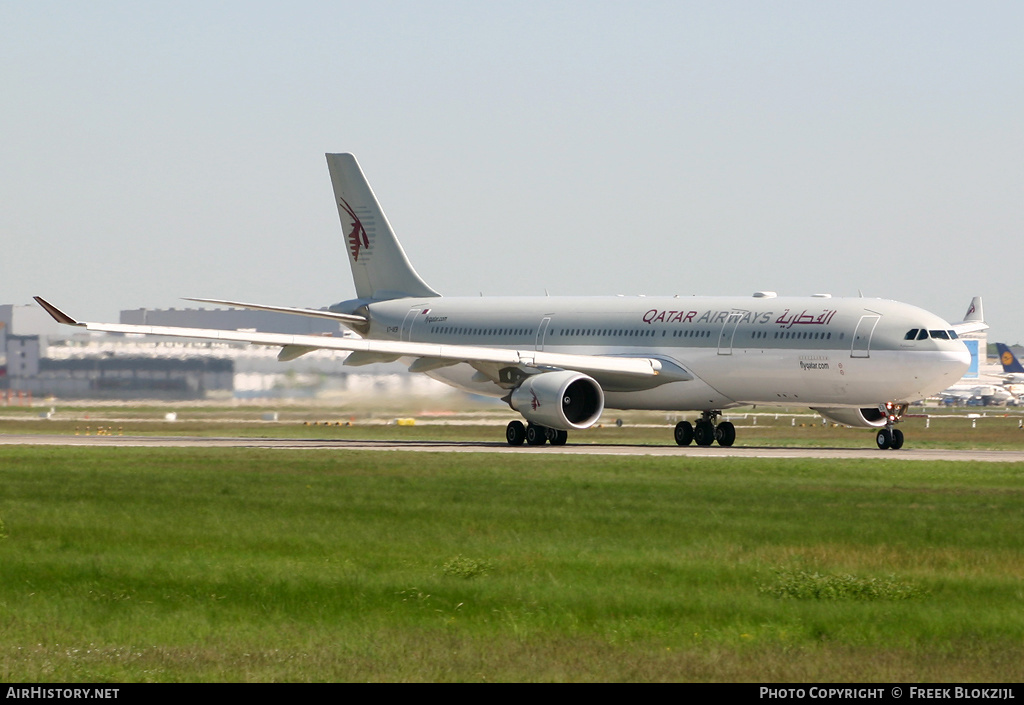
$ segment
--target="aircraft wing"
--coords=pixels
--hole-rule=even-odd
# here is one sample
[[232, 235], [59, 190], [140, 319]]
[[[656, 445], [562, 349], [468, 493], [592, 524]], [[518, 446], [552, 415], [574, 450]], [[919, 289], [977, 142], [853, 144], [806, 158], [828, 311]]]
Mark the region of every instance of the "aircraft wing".
[[630, 357], [587, 355], [489, 347], [311, 335], [297, 335], [263, 332], [107, 323], [78, 321], [40, 297], [33, 298], [59, 323], [99, 332], [180, 337], [248, 343], [282, 347], [277, 359], [285, 362], [317, 349], [348, 351], [352, 353], [349, 364], [363, 364], [392, 361], [402, 358], [415, 358], [410, 371], [423, 371], [460, 363], [469, 363], [481, 374], [504, 386], [513, 387], [522, 377], [509, 372], [514, 369], [528, 375], [549, 369], [573, 370], [592, 376], [604, 387], [618, 391], [652, 388], [670, 382], [692, 380], [692, 375], [671, 360], [652, 357]]

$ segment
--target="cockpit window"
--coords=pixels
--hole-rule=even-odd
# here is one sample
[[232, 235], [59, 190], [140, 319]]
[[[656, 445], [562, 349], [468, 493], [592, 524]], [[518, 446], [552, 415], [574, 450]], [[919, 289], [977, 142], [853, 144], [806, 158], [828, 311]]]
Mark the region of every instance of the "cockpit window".
[[955, 330], [937, 330], [917, 329], [916, 328], [908, 331], [903, 339], [908, 340], [925, 340], [929, 338], [946, 340], [948, 339], [957, 340], [958, 336]]

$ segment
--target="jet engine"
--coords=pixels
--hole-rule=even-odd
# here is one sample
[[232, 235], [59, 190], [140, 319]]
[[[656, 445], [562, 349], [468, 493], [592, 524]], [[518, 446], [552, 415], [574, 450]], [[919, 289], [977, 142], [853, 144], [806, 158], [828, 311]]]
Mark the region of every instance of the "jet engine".
[[900, 418], [906, 410], [907, 404], [892, 404], [888, 403], [877, 407], [858, 408], [838, 407], [824, 407], [811, 409], [830, 421], [848, 426], [857, 427], [880, 428], [885, 427], [890, 415], [895, 420]]
[[511, 407], [522, 414], [529, 422], [549, 428], [568, 431], [588, 428], [597, 422], [604, 409], [604, 395], [601, 386], [592, 378], [582, 373], [570, 371], [553, 371], [529, 376], [506, 398]]

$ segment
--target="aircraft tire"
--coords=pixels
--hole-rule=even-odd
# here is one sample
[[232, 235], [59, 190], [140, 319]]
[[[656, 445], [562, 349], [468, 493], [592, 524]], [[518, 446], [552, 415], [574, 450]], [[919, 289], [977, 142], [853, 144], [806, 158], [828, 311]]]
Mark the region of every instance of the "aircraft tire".
[[715, 437], [720, 446], [729, 447], [734, 444], [736, 437], [736, 430], [734, 424], [727, 421], [719, 424], [715, 430]]
[[903, 447], [904, 441], [904, 435], [902, 431], [898, 429], [894, 429], [892, 433], [893, 437], [891, 445], [891, 449], [897, 450]]
[[526, 434], [525, 438], [528, 445], [535, 446], [544, 445], [547, 441], [546, 428], [541, 426], [530, 423], [526, 428]]
[[526, 439], [526, 429], [524, 425], [521, 421], [515, 420], [508, 423], [506, 430], [506, 437], [507, 443], [511, 446], [518, 446], [523, 444]]
[[887, 429], [880, 429], [876, 435], [876, 444], [880, 450], [885, 450], [891, 448], [893, 443], [893, 433]]
[[697, 422], [694, 431], [694, 439], [697, 445], [706, 447], [712, 445], [715, 439], [715, 430], [713, 425], [709, 422], [701, 420]]
[[551, 434], [548, 440], [552, 446], [562, 446], [566, 444], [568, 435], [567, 431], [563, 430], [551, 429]]
[[681, 421], [676, 424], [674, 431], [675, 442], [681, 446], [688, 446], [693, 442], [694, 436], [694, 430], [692, 424], [687, 421]]

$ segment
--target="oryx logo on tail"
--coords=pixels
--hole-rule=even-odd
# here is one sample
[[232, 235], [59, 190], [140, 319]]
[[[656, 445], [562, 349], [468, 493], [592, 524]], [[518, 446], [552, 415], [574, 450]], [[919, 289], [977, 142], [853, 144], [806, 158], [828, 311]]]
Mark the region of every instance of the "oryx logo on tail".
[[360, 252], [364, 247], [368, 250], [370, 245], [366, 230], [354, 210], [343, 198], [339, 198], [339, 205], [342, 207], [352, 220], [352, 230], [347, 236], [351, 254], [353, 261], [358, 261]]

